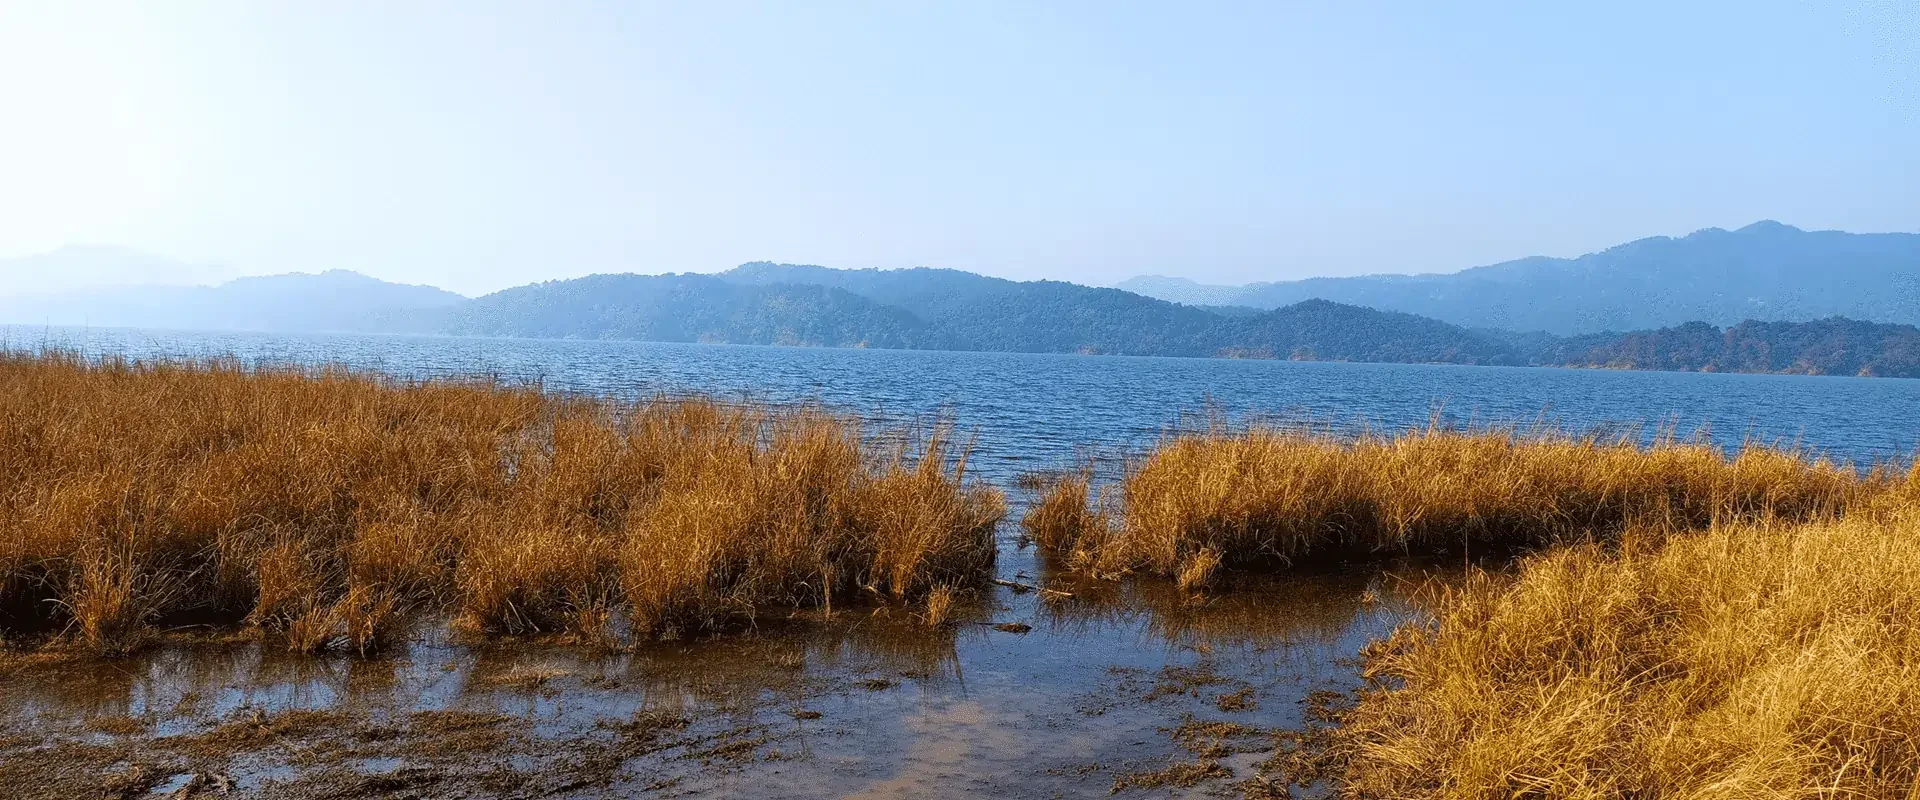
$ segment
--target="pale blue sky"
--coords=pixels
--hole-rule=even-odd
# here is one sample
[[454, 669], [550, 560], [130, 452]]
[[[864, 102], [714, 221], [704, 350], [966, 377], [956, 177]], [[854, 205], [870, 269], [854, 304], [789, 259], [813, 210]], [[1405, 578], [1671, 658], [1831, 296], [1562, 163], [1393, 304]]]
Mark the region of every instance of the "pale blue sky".
[[1920, 231], [1920, 4], [1674, 3], [1367, 4], [1032, 2], [506, 3], [0, 2], [0, 257], [76, 243], [119, 244], [246, 274], [339, 267], [471, 293], [598, 271], [713, 271], [758, 258], [848, 267], [938, 265], [1006, 276], [1104, 283], [1147, 272], [1230, 282], [1369, 272], [1444, 271], [1532, 254], [1575, 255], [1630, 239], [1775, 218], [1807, 228]]

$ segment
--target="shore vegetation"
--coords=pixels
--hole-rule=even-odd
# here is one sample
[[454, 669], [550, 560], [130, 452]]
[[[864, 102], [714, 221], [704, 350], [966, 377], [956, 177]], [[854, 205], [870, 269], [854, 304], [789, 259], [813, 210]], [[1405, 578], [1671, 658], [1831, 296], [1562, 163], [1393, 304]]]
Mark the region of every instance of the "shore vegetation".
[[1644, 551], [1575, 544], [1529, 557], [1513, 575], [1484, 574], [1440, 593], [1433, 621], [1407, 626], [1371, 648], [1368, 665], [1370, 684], [1336, 736], [1346, 796], [1393, 798], [1795, 798], [1810, 797], [1913, 798], [1920, 787], [1920, 525], [1911, 511], [1808, 523], [1734, 523], [1672, 537]]
[[300, 650], [376, 648], [413, 611], [438, 610], [477, 632], [637, 639], [724, 628], [776, 607], [948, 598], [989, 578], [1003, 498], [966, 472], [966, 453], [945, 425], [880, 430], [849, 415], [811, 406], [773, 407], [694, 398], [657, 398], [628, 402], [563, 395], [492, 380], [405, 381], [337, 368], [256, 368], [223, 360], [141, 362], [46, 352], [0, 354], [0, 631], [35, 632], [111, 654], [136, 649], [158, 629], [189, 625], [242, 626], [270, 632]]
[[1095, 489], [1086, 473], [1052, 478], [1023, 522], [1027, 536], [1077, 569], [1101, 575], [1152, 574], [1202, 589], [1226, 569], [1269, 570], [1323, 563], [1413, 555], [1511, 553], [1564, 542], [1617, 540], [1623, 532], [1699, 530], [1718, 522], [1832, 519], [1884, 495], [1901, 477], [1885, 469], [1865, 471], [1794, 449], [1755, 443], [1727, 452], [1709, 441], [1664, 435], [1642, 443], [1637, 432], [1573, 435], [1553, 431], [1455, 430], [1436, 425], [1398, 433], [1344, 437], [1286, 427], [1176, 434], [1129, 464], [1113, 484]]

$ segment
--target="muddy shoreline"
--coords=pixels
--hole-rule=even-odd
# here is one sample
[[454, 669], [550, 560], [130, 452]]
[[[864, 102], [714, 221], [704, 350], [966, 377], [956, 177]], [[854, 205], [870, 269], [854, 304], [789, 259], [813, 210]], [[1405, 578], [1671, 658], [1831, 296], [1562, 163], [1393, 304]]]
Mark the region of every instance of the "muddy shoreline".
[[436, 619], [417, 620], [403, 642], [374, 657], [291, 655], [255, 634], [176, 633], [134, 658], [106, 659], [56, 652], [11, 652], [1, 668], [9, 689], [0, 700], [0, 783], [24, 789], [23, 797], [271, 797], [932, 796], [1312, 796], [1315, 776], [1291, 774], [1286, 757], [1320, 714], [1356, 686], [1358, 649], [1418, 613], [1414, 593], [1452, 571], [1411, 565], [1257, 580], [1200, 598], [1154, 580], [1096, 581], [1052, 571], [1006, 532], [997, 574], [1012, 584], [1048, 586], [1072, 596], [1002, 586], [958, 604], [948, 624], [930, 629], [910, 607], [895, 605], [797, 611], [730, 634], [606, 649], [542, 640], [467, 637]]

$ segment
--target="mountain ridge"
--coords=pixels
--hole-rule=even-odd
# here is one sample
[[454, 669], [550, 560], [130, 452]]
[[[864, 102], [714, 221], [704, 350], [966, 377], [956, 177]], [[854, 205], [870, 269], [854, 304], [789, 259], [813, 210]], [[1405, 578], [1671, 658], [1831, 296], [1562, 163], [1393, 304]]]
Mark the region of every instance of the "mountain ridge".
[[[1432, 320], [1321, 301], [1245, 316], [1227, 316], [1115, 290], [1053, 281], [1016, 282], [948, 270], [855, 271], [761, 262], [734, 276], [617, 274], [532, 284], [478, 298], [453, 312], [447, 333], [576, 338], [623, 338], [751, 344], [799, 344], [991, 351], [1212, 357], [1307, 357], [1329, 360], [1453, 361], [1459, 363], [1505, 363], [1514, 359], [1510, 348], [1490, 338]], [[945, 281], [939, 289], [915, 289], [916, 282]], [[833, 285], [788, 282], [805, 277], [829, 280]], [[902, 306], [879, 302], [883, 297], [907, 302]], [[971, 285], [971, 292], [953, 290], [959, 284]]]
[[330, 331], [421, 331], [432, 322], [417, 315], [461, 304], [468, 298], [433, 286], [388, 282], [349, 270], [334, 269], [316, 273], [299, 272], [237, 278], [212, 285], [137, 285], [6, 296], [0, 296], [0, 321], [18, 324], [96, 325], [209, 330], [252, 330], [272, 332]]
[[[1184, 303], [1127, 290], [1048, 280], [1019, 281], [942, 268], [852, 269], [758, 261], [717, 273], [603, 274], [523, 285], [471, 299], [429, 286], [392, 283], [344, 269], [239, 278], [211, 286], [123, 287], [0, 299], [0, 321], [236, 330], [377, 332], [949, 350], [1846, 374], [1920, 377], [1920, 329], [1896, 320], [1807, 311], [1837, 304], [1867, 276], [1879, 276], [1867, 292], [1889, 316], [1920, 312], [1904, 299], [1920, 285], [1920, 235], [1808, 232], [1772, 221], [1730, 231], [1709, 227], [1683, 237], [1646, 237], [1571, 260], [1534, 256], [1451, 273], [1325, 278], [1238, 287], [1238, 296], [1219, 297], [1224, 287], [1156, 275], [1121, 283], [1137, 289], [1186, 292]], [[1395, 307], [1395, 298], [1498, 311], [1470, 325]], [[1681, 317], [1673, 324], [1581, 330], [1625, 317]], [[1748, 316], [1717, 322], [1755, 307], [1800, 320]], [[1513, 324], [1545, 317], [1563, 323], [1558, 329]], [[1689, 266], [1677, 273], [1664, 267], [1681, 255]], [[1376, 306], [1350, 301], [1355, 293], [1381, 300]], [[1729, 292], [1752, 295], [1729, 305]]]
[[603, 274], [524, 285], [475, 298], [448, 312], [441, 330], [455, 334], [553, 338], [634, 339], [663, 341], [937, 349], [948, 343], [911, 315], [833, 287], [785, 285], [746, 286], [699, 273], [659, 275]]
[[[1908, 324], [1920, 324], [1920, 234], [1806, 231], [1768, 219], [1733, 230], [1706, 227], [1681, 237], [1645, 237], [1574, 258], [1533, 256], [1446, 273], [1329, 277], [1247, 284], [1218, 303], [1270, 308], [1313, 297], [1427, 316], [1467, 327], [1546, 331], [1561, 335], [1658, 328], [1696, 320], [1727, 326], [1744, 321], [1806, 321], [1835, 316]], [[1122, 282], [1151, 292], [1156, 281]]]

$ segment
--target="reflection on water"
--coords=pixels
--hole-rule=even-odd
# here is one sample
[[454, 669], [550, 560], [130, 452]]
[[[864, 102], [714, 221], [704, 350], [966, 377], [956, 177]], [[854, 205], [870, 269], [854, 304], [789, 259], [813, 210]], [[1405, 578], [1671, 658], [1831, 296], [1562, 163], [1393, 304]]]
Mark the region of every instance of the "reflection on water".
[[1051, 629], [1062, 635], [1102, 636], [1112, 627], [1133, 624], [1149, 638], [1174, 647], [1252, 647], [1272, 651], [1293, 648], [1338, 647], [1348, 639], [1379, 636], [1413, 613], [1412, 599], [1428, 581], [1452, 579], [1458, 571], [1427, 565], [1372, 566], [1341, 572], [1304, 572], [1279, 578], [1247, 575], [1211, 594], [1189, 594], [1167, 580], [1104, 581], [1048, 570], [1048, 586], [1073, 591], [1072, 599], [1040, 604]]
[[[904, 609], [886, 607], [803, 613], [737, 635], [645, 645], [617, 653], [547, 644], [460, 640], [436, 623], [422, 623], [407, 642], [374, 659], [291, 656], [258, 641], [181, 641], [130, 659], [13, 670], [0, 706], [5, 732], [100, 747], [94, 767], [108, 771], [137, 753], [169, 769], [208, 769], [212, 761], [244, 789], [266, 789], [297, 797], [352, 775], [447, 786], [469, 772], [524, 787], [555, 771], [592, 776], [579, 795], [610, 789], [693, 794], [751, 790], [755, 796], [1011, 796], [1104, 794], [1118, 774], [1185, 756], [1168, 732], [1192, 718], [1228, 720], [1259, 730], [1298, 725], [1301, 699], [1314, 690], [1352, 686], [1350, 658], [1365, 642], [1415, 613], [1412, 590], [1437, 573], [1417, 567], [1248, 582], [1231, 592], [1198, 598], [1156, 581], [1100, 582], [1053, 573], [1026, 552], [1010, 549], [1002, 572], [1037, 578], [1072, 597], [998, 590], [958, 609], [955, 623], [931, 630]], [[15, 778], [34, 764], [0, 750], [0, 778]], [[988, 623], [1029, 622], [1029, 633], [1004, 633]]]

